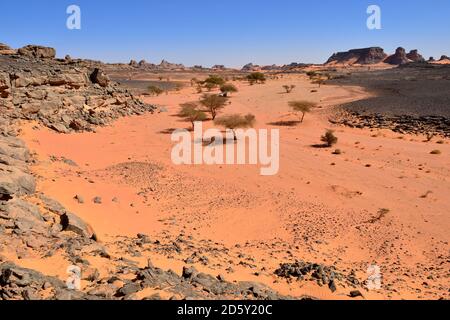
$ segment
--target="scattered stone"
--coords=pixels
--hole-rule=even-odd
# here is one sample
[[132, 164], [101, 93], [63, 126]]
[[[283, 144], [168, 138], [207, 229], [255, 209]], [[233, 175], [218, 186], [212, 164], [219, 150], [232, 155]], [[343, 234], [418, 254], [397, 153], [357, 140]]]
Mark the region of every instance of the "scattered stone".
[[98, 196], [96, 196], [95, 198], [94, 196], [93, 202], [96, 204], [102, 204], [102, 198]]
[[84, 204], [85, 201], [84, 200], [83, 196], [79, 195], [77, 195], [73, 198], [80, 204]]

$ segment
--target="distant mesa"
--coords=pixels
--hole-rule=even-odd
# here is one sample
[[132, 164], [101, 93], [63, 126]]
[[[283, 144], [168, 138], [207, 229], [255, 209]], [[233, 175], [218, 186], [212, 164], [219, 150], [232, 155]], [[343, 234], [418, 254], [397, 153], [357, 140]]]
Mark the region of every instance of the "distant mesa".
[[344, 52], [339, 52], [332, 55], [325, 64], [350, 64], [348, 65], [357, 64], [363, 64], [361, 65], [370, 64], [376, 64], [382, 62], [387, 56], [383, 49], [379, 47], [369, 47], [371, 48], [354, 49]]
[[224, 70], [226, 69], [224, 65], [215, 65], [211, 67], [213, 68], [211, 69], [216, 70]]

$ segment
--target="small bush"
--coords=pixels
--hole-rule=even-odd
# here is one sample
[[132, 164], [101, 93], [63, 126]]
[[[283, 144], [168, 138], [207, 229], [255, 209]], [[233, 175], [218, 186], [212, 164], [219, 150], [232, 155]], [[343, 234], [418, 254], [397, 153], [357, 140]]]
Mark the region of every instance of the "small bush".
[[222, 92], [225, 97], [227, 97], [229, 93], [233, 93], [238, 92], [238, 90], [236, 86], [232, 84], [228, 83], [226, 83], [220, 87], [220, 91]]
[[337, 143], [338, 142], [338, 138], [334, 135], [334, 131], [330, 130], [327, 130], [325, 134], [321, 137], [321, 141], [324, 142], [327, 147], [331, 147]]
[[150, 94], [153, 95], [157, 96], [161, 95], [164, 91], [164, 90], [157, 86], [152, 85], [147, 88]]
[[286, 93], [291, 93], [292, 91], [296, 86], [294, 85], [284, 85], [283, 88], [285, 89]]
[[430, 152], [430, 154], [435, 155], [440, 155], [442, 152], [439, 150], [434, 150]]
[[259, 72], [253, 72], [247, 76], [247, 79], [251, 85], [252, 84], [265, 83], [266, 79], [266, 77], [263, 73]]

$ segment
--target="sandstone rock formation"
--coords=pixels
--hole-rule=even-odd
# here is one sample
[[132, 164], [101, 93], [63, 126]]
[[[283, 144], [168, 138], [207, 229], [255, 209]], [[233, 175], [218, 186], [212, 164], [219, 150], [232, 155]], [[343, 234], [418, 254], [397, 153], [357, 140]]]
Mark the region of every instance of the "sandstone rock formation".
[[399, 47], [398, 49], [397, 47], [395, 54], [392, 55], [386, 58], [384, 62], [385, 62], [392, 65], [400, 65], [408, 63], [410, 61], [407, 56], [405, 49], [401, 47]]
[[18, 52], [20, 55], [32, 58], [43, 59], [54, 59], [56, 55], [56, 50], [52, 48], [48, 47], [32, 45], [29, 45], [19, 49]]
[[378, 47], [371, 47], [369, 48], [355, 49], [344, 52], [339, 52], [332, 55], [325, 64], [337, 64], [335, 63], [344, 64], [375, 64], [383, 61], [387, 56], [382, 48]]
[[88, 67], [92, 64], [83, 61], [71, 60], [72, 61], [41, 59], [31, 60], [17, 56], [0, 56], [0, 106], [3, 111], [0, 118], [11, 120], [19, 119], [36, 120], [48, 127], [60, 132], [66, 133], [72, 131], [92, 130], [94, 125], [103, 125], [121, 116], [136, 114], [140, 114], [147, 111], [152, 111], [153, 107], [144, 104], [125, 89], [113, 82], [99, 69]]
[[0, 43], [0, 55], [12, 55], [17, 53], [16, 50], [14, 50], [7, 45], [6, 44]]
[[408, 59], [414, 62], [425, 62], [425, 60], [423, 56], [418, 53], [418, 50], [411, 50], [406, 56]]

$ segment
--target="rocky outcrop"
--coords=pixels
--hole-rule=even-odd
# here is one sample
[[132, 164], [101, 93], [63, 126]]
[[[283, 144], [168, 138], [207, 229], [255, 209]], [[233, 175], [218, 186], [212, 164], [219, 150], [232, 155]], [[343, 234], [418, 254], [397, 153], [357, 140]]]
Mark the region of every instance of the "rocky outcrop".
[[92, 68], [84, 61], [75, 61], [40, 59], [31, 60], [19, 57], [0, 56], [0, 107], [2, 111], [1, 117], [10, 121], [15, 121], [16, 119], [35, 120], [48, 127], [59, 132], [66, 133], [73, 131], [92, 131], [95, 125], [104, 125], [122, 116], [152, 112], [154, 107], [143, 103], [129, 92], [115, 83], [110, 81], [107, 75], [98, 67]]
[[14, 50], [7, 45], [2, 43], [0, 43], [0, 55], [12, 55], [18, 53], [16, 52], [18, 51]]
[[410, 61], [407, 56], [405, 49], [401, 47], [399, 47], [398, 49], [397, 47], [395, 54], [392, 55], [386, 58], [385, 62], [392, 65], [400, 65], [408, 63]]
[[261, 70], [261, 66], [257, 65], [252, 64], [254, 63], [249, 63], [245, 65], [244, 65], [241, 70], [241, 71], [246, 72], [260, 71]]
[[95, 68], [93, 72], [90, 76], [90, 80], [95, 84], [99, 84], [102, 87], [107, 87], [110, 82], [110, 80], [108, 76], [101, 70], [99, 68]]
[[382, 48], [378, 47], [369, 47], [371, 48], [354, 49], [344, 52], [339, 52], [332, 55], [325, 64], [369, 64], [375, 64], [383, 61], [387, 56]]
[[447, 55], [442, 55], [440, 59], [439, 60], [439, 61], [450, 60], [450, 57], [446, 56]]
[[56, 55], [56, 50], [53, 48], [41, 46], [33, 45], [29, 45], [22, 48], [18, 49], [18, 54], [28, 57], [32, 58], [41, 59], [54, 59]]
[[412, 50], [406, 55], [407, 59], [408, 59], [414, 62], [425, 62], [425, 60], [423, 56], [418, 53], [418, 50]]

